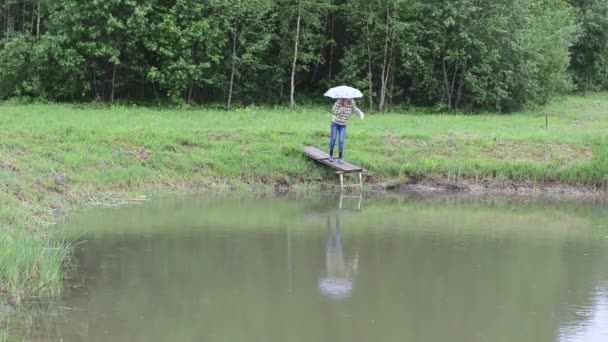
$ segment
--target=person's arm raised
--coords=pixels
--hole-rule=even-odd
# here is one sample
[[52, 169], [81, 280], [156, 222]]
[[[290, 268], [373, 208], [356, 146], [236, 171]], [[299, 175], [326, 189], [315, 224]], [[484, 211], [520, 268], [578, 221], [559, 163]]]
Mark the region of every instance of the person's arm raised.
[[354, 110], [359, 117], [363, 120], [365, 115], [357, 106], [354, 106]]

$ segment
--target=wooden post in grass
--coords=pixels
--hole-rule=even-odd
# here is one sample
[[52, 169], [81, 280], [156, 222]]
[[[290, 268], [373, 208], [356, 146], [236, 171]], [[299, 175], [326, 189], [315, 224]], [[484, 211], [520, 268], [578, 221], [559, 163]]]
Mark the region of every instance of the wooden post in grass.
[[548, 129], [548, 112], [545, 112], [545, 120], [546, 118], [545, 123], [545, 128]]

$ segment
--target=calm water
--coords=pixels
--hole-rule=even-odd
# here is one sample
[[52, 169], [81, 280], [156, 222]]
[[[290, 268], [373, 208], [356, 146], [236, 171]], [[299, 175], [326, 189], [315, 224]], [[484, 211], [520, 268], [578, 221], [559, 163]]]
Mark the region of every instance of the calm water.
[[608, 341], [608, 209], [601, 205], [553, 205], [491, 201], [461, 201], [452, 198], [417, 200], [405, 198], [365, 199], [350, 198], [343, 198], [343, 210], [339, 210], [339, 197], [315, 199], [211, 199], [183, 198], [159, 200], [119, 209], [92, 209], [71, 220], [65, 227], [66, 234], [81, 241], [75, 256], [77, 270], [62, 298], [59, 315], [36, 339], [60, 341], [359, 341], [466, 342], [487, 341], [540, 341], [583, 342]]

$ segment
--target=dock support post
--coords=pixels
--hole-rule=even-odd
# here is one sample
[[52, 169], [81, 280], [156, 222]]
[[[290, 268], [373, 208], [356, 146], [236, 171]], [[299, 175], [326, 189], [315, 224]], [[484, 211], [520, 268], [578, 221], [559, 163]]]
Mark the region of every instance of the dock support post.
[[360, 188], [362, 191], [363, 187], [363, 183], [362, 172], [359, 172], [359, 176]]
[[344, 188], [344, 177], [343, 173], [340, 173], [340, 180], [341, 190], [345, 189]]

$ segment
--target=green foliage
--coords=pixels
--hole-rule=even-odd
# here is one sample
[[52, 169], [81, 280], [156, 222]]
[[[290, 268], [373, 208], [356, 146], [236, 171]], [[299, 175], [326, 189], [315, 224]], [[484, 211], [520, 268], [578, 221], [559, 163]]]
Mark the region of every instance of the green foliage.
[[608, 2], [601, 0], [570, 0], [577, 12], [578, 32], [577, 39], [570, 49], [572, 55], [570, 68], [572, 72], [574, 79], [580, 91], [585, 92], [588, 90], [601, 89], [608, 89]]
[[154, 41], [150, 42], [149, 47], [154, 57], [155, 62], [150, 67], [147, 76], [152, 82], [157, 82], [171, 100], [178, 101], [182, 99], [191, 100], [195, 88], [202, 89], [206, 86], [214, 83], [217, 76], [208, 72], [213, 68], [217, 67], [222, 59], [221, 53], [227, 42], [223, 35], [223, 31], [226, 25], [226, 17], [220, 15], [221, 2], [198, 0], [193, 1], [185, 0], [178, 0], [171, 6], [165, 9], [160, 16], [159, 21], [152, 23], [152, 30], [157, 34]]
[[[544, 103], [556, 94], [568, 90], [569, 81], [566, 69], [568, 65], [568, 48], [574, 34], [574, 25], [570, 8], [561, 0], [537, 0], [533, 1], [513, 0], [477, 1], [473, 0], [393, 1], [366, 2], [351, 0], [349, 18], [355, 41], [346, 56], [345, 80], [362, 80], [368, 71], [368, 60], [372, 67], [374, 95], [379, 93], [383, 80], [378, 78], [385, 68], [390, 75], [388, 90], [391, 97], [404, 97], [421, 104], [444, 103], [448, 108], [468, 107], [510, 111], [522, 108], [527, 103]], [[360, 72], [354, 75], [351, 69], [358, 67]]]
[[[139, 66], [143, 59], [143, 44], [149, 28], [147, 25], [152, 6], [151, 2], [141, 2], [133, 0], [93, 1], [65, 0], [52, 4], [46, 37], [51, 37], [51, 42], [60, 42], [60, 46], [53, 50], [52, 57], [61, 63], [65, 73], [81, 75], [79, 83], [85, 91], [94, 91], [89, 97], [93, 96], [98, 99], [113, 100], [116, 83], [125, 81], [131, 74], [125, 74], [121, 79], [117, 80], [117, 74], [124, 68], [132, 72], [143, 72]], [[70, 56], [75, 55], [82, 63], [66, 63], [62, 57], [60, 50], [70, 51]]]
[[272, 57], [270, 49], [274, 31], [268, 22], [277, 20], [274, 9], [275, 3], [270, 0], [234, 0], [222, 2], [222, 13], [226, 14], [227, 27], [226, 34], [229, 48], [224, 49], [223, 62], [219, 66], [223, 71], [218, 84], [223, 89], [230, 89], [229, 75], [234, 71], [234, 80], [233, 91], [239, 101], [254, 102], [259, 98], [268, 98], [271, 94], [267, 85], [271, 85], [275, 68], [268, 62]]
[[[605, 88], [608, 73], [608, 4], [603, 0], [229, 0], [149, 0], [75, 1], [22, 0], [20, 7], [9, 1], [0, 4], [0, 11], [6, 24], [0, 31], [4, 38], [0, 50], [0, 97], [27, 96], [56, 100], [94, 99], [113, 102], [115, 98], [197, 103], [235, 102], [239, 105], [285, 103], [288, 97], [294, 57], [296, 62], [295, 85], [299, 96], [319, 97], [327, 87], [346, 82], [365, 91], [362, 107], [376, 107], [382, 111], [401, 103], [512, 112], [528, 105], [544, 104], [558, 94], [571, 91], [571, 77], [581, 90]], [[298, 16], [301, 29], [297, 33]]]
[[39, 90], [38, 87], [37, 77], [33, 63], [35, 59], [34, 45], [34, 41], [32, 36], [25, 34], [15, 34], [5, 40], [0, 53], [0, 99], [6, 99], [14, 96], [18, 97], [35, 96]]
[[40, 86], [38, 95], [42, 98], [65, 101], [68, 100], [79, 100], [91, 98], [91, 93], [92, 85], [88, 78], [90, 70], [81, 66], [87, 63], [86, 57], [79, 53], [76, 47], [72, 45], [70, 39], [64, 35], [44, 35], [38, 44], [34, 46], [36, 53], [36, 62], [35, 64]]

